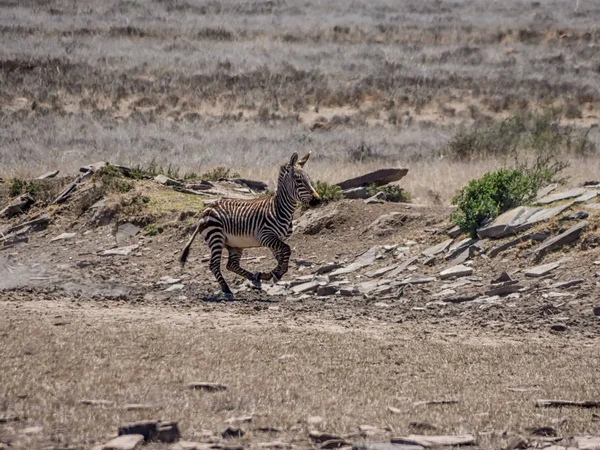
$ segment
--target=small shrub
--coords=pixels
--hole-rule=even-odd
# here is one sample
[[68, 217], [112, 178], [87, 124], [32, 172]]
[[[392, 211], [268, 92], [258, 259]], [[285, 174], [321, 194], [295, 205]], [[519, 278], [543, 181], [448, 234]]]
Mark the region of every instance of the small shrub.
[[337, 185], [321, 181], [317, 181], [312, 185], [321, 198], [322, 203], [328, 203], [342, 200], [343, 198], [342, 189]]
[[228, 168], [221, 166], [219, 166], [205, 173], [200, 176], [201, 179], [207, 181], [217, 181], [221, 178], [239, 178], [240, 174], [236, 172], [233, 172]]
[[476, 232], [483, 222], [494, 218], [498, 215], [510, 209], [528, 202], [535, 197], [539, 187], [535, 177], [526, 171], [518, 169], [501, 169], [486, 173], [482, 178], [473, 180], [452, 199], [452, 204], [459, 206], [452, 214], [453, 222], [472, 237], [476, 237]]
[[385, 200], [389, 202], [404, 203], [411, 203], [411, 198], [410, 194], [399, 186], [395, 184], [390, 184], [379, 187], [372, 185], [366, 188], [370, 196], [376, 195], [379, 192], [383, 192], [385, 195]]
[[22, 193], [25, 183], [23, 180], [15, 178], [11, 182], [9, 189], [9, 195], [10, 197], [14, 197], [18, 196]]
[[109, 164], [106, 164], [100, 171], [95, 174], [96, 179], [102, 186], [105, 192], [111, 192], [126, 193], [131, 191], [134, 187], [133, 181], [126, 180], [122, 172], [119, 168]]
[[151, 237], [155, 236], [163, 232], [164, 230], [163, 228], [155, 224], [148, 224], [144, 229], [144, 234]]

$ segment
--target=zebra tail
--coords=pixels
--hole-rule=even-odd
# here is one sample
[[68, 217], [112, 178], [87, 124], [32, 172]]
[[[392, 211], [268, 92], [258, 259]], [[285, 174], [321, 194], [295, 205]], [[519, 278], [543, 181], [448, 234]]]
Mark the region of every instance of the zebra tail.
[[201, 217], [192, 235], [188, 241], [181, 254], [179, 260], [181, 267], [184, 267], [189, 255], [190, 249], [193, 242], [197, 235], [204, 227], [204, 221]]

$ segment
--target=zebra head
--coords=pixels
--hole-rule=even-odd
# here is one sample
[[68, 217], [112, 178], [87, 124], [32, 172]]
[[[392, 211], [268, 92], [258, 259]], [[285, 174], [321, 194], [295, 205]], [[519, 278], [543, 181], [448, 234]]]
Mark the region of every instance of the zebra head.
[[298, 155], [295, 151], [290, 159], [289, 164], [282, 166], [280, 171], [279, 182], [280, 187], [285, 186], [285, 190], [298, 202], [312, 206], [316, 206], [320, 203], [321, 199], [319, 195], [314, 188], [308, 175], [303, 169], [310, 156], [310, 152], [304, 156], [301, 160], [298, 160]]

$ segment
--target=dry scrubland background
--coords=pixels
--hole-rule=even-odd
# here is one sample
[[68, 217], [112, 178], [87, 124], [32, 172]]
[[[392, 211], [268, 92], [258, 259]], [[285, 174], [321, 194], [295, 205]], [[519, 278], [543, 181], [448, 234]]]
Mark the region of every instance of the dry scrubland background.
[[[170, 164], [184, 171], [202, 172], [219, 165], [230, 166], [251, 177], [272, 181], [276, 165], [294, 151], [314, 151], [313, 177], [333, 182], [375, 166], [406, 165], [412, 170], [403, 183], [419, 202], [440, 196], [445, 202], [465, 182], [504, 161], [488, 158], [456, 163], [440, 158], [440, 150], [461, 125], [468, 127], [483, 117], [503, 117], [516, 110], [530, 111], [551, 107], [562, 115], [564, 123], [591, 130], [588, 136], [594, 143], [600, 141], [598, 110], [600, 103], [600, 4], [593, 1], [373, 1], [364, 3], [343, 1], [240, 1], [198, 2], [181, 0], [69, 1], [2, 1], [0, 5], [0, 172], [3, 177], [35, 175], [54, 167], [72, 173], [79, 165], [101, 159], [124, 164]], [[572, 160], [573, 184], [600, 172], [597, 160], [565, 155]], [[310, 131], [310, 126], [321, 117], [336, 125], [329, 131]]]

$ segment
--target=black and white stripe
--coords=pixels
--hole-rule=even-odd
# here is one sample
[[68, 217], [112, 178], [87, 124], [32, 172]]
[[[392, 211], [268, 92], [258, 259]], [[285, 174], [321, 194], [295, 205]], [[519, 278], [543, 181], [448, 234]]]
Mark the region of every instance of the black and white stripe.
[[[291, 249], [285, 241], [292, 234], [292, 220], [294, 212], [299, 202], [311, 205], [319, 204], [320, 198], [303, 168], [311, 153], [298, 162], [298, 154], [294, 152], [288, 164], [281, 166], [278, 178], [278, 185], [274, 195], [255, 199], [243, 200], [221, 200], [208, 207], [202, 214], [196, 227], [181, 255], [180, 262], [183, 267], [187, 260], [192, 242], [200, 232], [211, 249], [210, 269], [218, 281], [223, 292], [228, 299], [234, 298], [221, 272], [221, 260], [223, 248], [227, 248], [229, 255], [227, 269], [251, 281], [259, 287], [261, 280], [279, 280], [287, 273]], [[272, 271], [252, 273], [239, 266], [244, 248], [265, 247], [270, 248], [278, 264]]]

